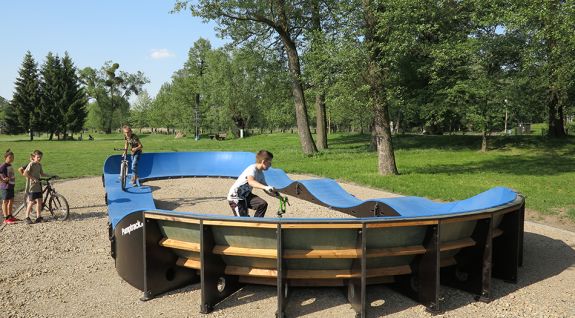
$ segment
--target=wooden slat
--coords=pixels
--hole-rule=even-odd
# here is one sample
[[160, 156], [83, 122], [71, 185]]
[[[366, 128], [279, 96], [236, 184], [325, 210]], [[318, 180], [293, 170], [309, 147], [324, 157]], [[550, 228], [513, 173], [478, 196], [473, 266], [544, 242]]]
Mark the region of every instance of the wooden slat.
[[362, 223], [327, 223], [329, 224], [323, 223], [315, 223], [311, 224], [307, 223], [296, 223], [298, 224], [290, 223], [285, 223], [281, 225], [282, 229], [351, 229], [362, 228]]
[[177, 240], [174, 239], [164, 238], [159, 243], [160, 246], [176, 249], [189, 251], [196, 252], [200, 252], [200, 245], [199, 243], [195, 243]]
[[440, 260], [440, 267], [445, 267], [455, 265], [457, 262], [455, 258], [453, 257], [447, 257], [449, 258], [444, 258]]
[[487, 213], [483, 213], [466, 216], [461, 216], [443, 219], [440, 220], [440, 223], [444, 224], [449, 223], [463, 222], [476, 220], [485, 219], [491, 217], [491, 213], [485, 212]]
[[326, 258], [324, 259], [345, 258], [359, 258], [359, 253], [358, 249], [317, 249], [299, 250], [295, 250], [285, 249], [283, 257], [287, 259], [319, 259]]
[[[287, 270], [286, 277], [288, 279], [348, 279], [356, 277], [360, 277], [360, 273], [345, 269], [340, 270]], [[273, 269], [267, 269], [246, 267], [234, 266], [227, 266], [225, 270], [225, 274], [230, 275], [273, 278], [277, 277], [277, 270]], [[377, 277], [399, 275], [407, 274], [411, 273], [411, 269], [409, 265], [403, 265], [399, 266], [367, 269], [367, 277], [373, 278]]]
[[264, 258], [277, 259], [277, 249], [267, 249], [245, 248], [228, 246], [218, 245], [213, 248], [213, 253], [218, 255], [239, 256]]
[[180, 222], [185, 223], [200, 224], [200, 220], [199, 219], [179, 217], [173, 216], [164, 215], [148, 213], [144, 213], [144, 217], [148, 219], [152, 219], [169, 221]]
[[419, 226], [435, 225], [438, 224], [438, 219], [433, 219], [435, 220], [429, 220], [407, 221], [399, 221], [387, 222], [371, 223], [367, 223], [366, 226], [368, 228], [379, 228], [398, 227]]
[[273, 269], [268, 269], [256, 268], [236, 266], [226, 266], [225, 270], [225, 274], [230, 275], [248, 276], [259, 277], [277, 277], [277, 270]]
[[471, 246], [474, 246], [476, 243], [473, 239], [469, 238], [464, 238], [464, 239], [453, 241], [448, 242], [444, 242], [440, 244], [440, 250], [441, 252], [446, 251], [463, 248]]
[[493, 230], [492, 234], [492, 238], [495, 238], [501, 236], [503, 234], [503, 230], [502, 230], [498, 228], [497, 228]]
[[367, 258], [376, 257], [400, 256], [407, 255], [411, 255], [424, 254], [426, 251], [425, 247], [421, 245], [413, 245], [415, 246], [397, 247], [377, 249], [368, 249], [367, 254]]
[[411, 272], [411, 267], [408, 265], [401, 265], [399, 266], [385, 267], [381, 268], [377, 268], [367, 269], [366, 277], [370, 278], [377, 277], [390, 276], [399, 275], [410, 274]]
[[180, 266], [188, 268], [197, 269], [201, 269], [201, 263], [199, 258], [178, 258], [178, 259], [176, 262], [177, 265]]
[[[304, 250], [286, 249], [283, 256], [286, 259], [354, 259], [360, 257], [358, 249], [308, 249]], [[245, 248], [219, 245], [214, 247], [213, 253], [218, 255], [239, 256], [277, 259], [277, 249], [267, 249]], [[386, 257], [421, 254], [425, 253], [425, 248], [419, 244], [414, 246], [398, 247], [379, 249], [372, 249], [368, 250], [367, 257]]]
[[238, 222], [228, 221], [208, 220], [204, 220], [203, 224], [208, 225], [222, 226], [239, 227], [260, 228], [273, 228], [273, 229], [277, 228], [277, 224], [273, 223], [267, 223], [245, 222]]

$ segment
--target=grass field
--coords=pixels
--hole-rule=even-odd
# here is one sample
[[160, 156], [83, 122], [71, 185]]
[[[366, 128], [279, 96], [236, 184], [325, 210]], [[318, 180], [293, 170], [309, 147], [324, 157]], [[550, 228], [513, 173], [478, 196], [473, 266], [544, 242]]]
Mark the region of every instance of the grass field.
[[[518, 190], [527, 197], [527, 208], [546, 214], [563, 214], [575, 221], [575, 139], [551, 140], [541, 136], [520, 136], [492, 137], [490, 151], [486, 153], [478, 152], [481, 140], [479, 136], [401, 136], [394, 139], [399, 176], [381, 176], [377, 174], [377, 153], [368, 150], [369, 135], [333, 134], [329, 137], [329, 149], [311, 157], [303, 157], [297, 134], [272, 134], [251, 136], [245, 139], [218, 141], [205, 138], [195, 142], [192, 137], [176, 139], [172, 136], [160, 135], [141, 135], [145, 152], [195, 151], [217, 150], [254, 152], [260, 149], [268, 149], [274, 153], [274, 166], [287, 172], [317, 175], [383, 189], [400, 194], [420, 196], [448, 201], [463, 199], [495, 186], [505, 186]], [[105, 135], [95, 135], [95, 141], [48, 141], [40, 137], [31, 143], [25, 136], [0, 136], [0, 150], [11, 148], [15, 153], [17, 166], [27, 162], [29, 154], [36, 148], [44, 152], [43, 164], [45, 172], [67, 178], [101, 175], [105, 158], [115, 153], [112, 148], [123, 146], [122, 136], [118, 134]], [[24, 188], [24, 178], [18, 177], [17, 190]]]

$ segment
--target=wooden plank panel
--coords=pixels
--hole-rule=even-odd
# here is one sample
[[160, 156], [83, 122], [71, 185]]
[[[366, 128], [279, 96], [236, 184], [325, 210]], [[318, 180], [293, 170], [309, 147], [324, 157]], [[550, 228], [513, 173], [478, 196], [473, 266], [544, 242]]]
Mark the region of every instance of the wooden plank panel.
[[179, 266], [196, 269], [201, 269], [201, 263], [199, 258], [179, 258], [176, 263]]
[[277, 259], [277, 249], [266, 249], [246, 248], [227, 246], [222, 245], [218, 245], [213, 248], [213, 253], [219, 255], [238, 256], [253, 257], [264, 258]]
[[495, 238], [501, 236], [503, 234], [503, 230], [502, 230], [498, 228], [494, 229], [492, 234], [492, 238]]
[[393, 221], [389, 222], [371, 223], [367, 223], [366, 226], [368, 228], [378, 228], [397, 227], [416, 226], [420, 226], [433, 225], [438, 224], [439, 221], [436, 219], [432, 219], [434, 220], [428, 220], [406, 221]]
[[288, 249], [284, 250], [284, 258], [289, 259], [319, 259], [326, 258], [324, 259], [343, 258], [359, 258], [359, 250], [355, 249], [319, 249], [297, 250], [292, 250]]
[[469, 238], [464, 238], [464, 239], [453, 241], [440, 243], [440, 252], [463, 248], [465, 247], [474, 246], [476, 243], [473, 239]]
[[411, 255], [424, 254], [426, 250], [425, 250], [424, 246], [420, 245], [413, 245], [415, 246], [397, 247], [378, 249], [367, 249], [367, 258], [377, 257], [400, 256], [407, 255]]
[[311, 224], [305, 223], [286, 223], [281, 225], [282, 229], [335, 229], [339, 228], [344, 229], [348, 229], [363, 228], [361, 223], [332, 223], [328, 224], [324, 223], [315, 223]]
[[267, 223], [245, 222], [236, 222], [230, 221], [208, 220], [204, 220], [203, 224], [208, 225], [222, 226], [239, 227], [261, 228], [271, 228], [275, 229], [278, 225], [274, 223]]
[[491, 213], [480, 213], [482, 214], [477, 214], [466, 216], [461, 216], [443, 219], [440, 220], [440, 223], [450, 223], [463, 222], [477, 220], [483, 219], [491, 217]]
[[451, 266], [457, 264], [457, 262], [455, 258], [453, 257], [450, 257], [446, 258], [440, 259], [440, 267], [444, 267]]
[[189, 218], [180, 217], [164, 215], [148, 213], [144, 213], [144, 217], [150, 219], [162, 220], [169, 221], [179, 222], [196, 224], [200, 224], [200, 220], [199, 219]]
[[160, 246], [171, 248], [195, 252], [200, 252], [200, 244], [198, 243], [187, 242], [173, 239], [163, 238], [159, 243]]
[[225, 274], [230, 275], [248, 276], [261, 277], [272, 277], [277, 278], [277, 270], [273, 269], [252, 268], [250, 267], [230, 266], [226, 266], [225, 270]]
[[411, 273], [411, 267], [408, 265], [401, 265], [399, 266], [385, 267], [381, 268], [377, 268], [367, 269], [367, 274], [366, 274], [368, 278], [387, 276], [402, 275]]

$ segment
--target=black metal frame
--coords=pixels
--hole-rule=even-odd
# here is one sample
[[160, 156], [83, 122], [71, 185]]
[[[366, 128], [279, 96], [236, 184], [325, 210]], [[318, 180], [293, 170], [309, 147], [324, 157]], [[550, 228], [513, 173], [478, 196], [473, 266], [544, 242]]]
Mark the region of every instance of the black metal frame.
[[[449, 219], [439, 219], [437, 223], [425, 225], [426, 233], [423, 245], [425, 252], [415, 257], [411, 263], [411, 274], [395, 276], [392, 288], [426, 306], [428, 311], [435, 313], [441, 312], [440, 283], [472, 293], [479, 300], [488, 302], [491, 298], [491, 277], [500, 278], [509, 282], [517, 282], [518, 267], [522, 265], [523, 257], [523, 239], [524, 203], [515, 210], [489, 213], [477, 218], [477, 224], [471, 236], [475, 242], [473, 246], [462, 248], [456, 256], [456, 265], [441, 269], [440, 259], [440, 230], [443, 223]], [[158, 244], [162, 237], [157, 220], [144, 217], [144, 213], [138, 212], [129, 215], [117, 224], [112, 235], [112, 251], [116, 256], [116, 268], [121, 277], [129, 283], [144, 292], [143, 300], [147, 300], [159, 294], [193, 283], [201, 282], [201, 313], [207, 314], [213, 311], [214, 306], [244, 286], [240, 281], [240, 276], [226, 274], [224, 261], [221, 256], [213, 253], [215, 244], [212, 230], [215, 225], [207, 224], [200, 216], [200, 271], [176, 266], [177, 255]], [[353, 260], [351, 271], [352, 277], [345, 281], [347, 298], [358, 317], [367, 317], [367, 234], [369, 222], [361, 221], [362, 226], [357, 231], [356, 247], [359, 252], [359, 256]], [[276, 317], [284, 318], [289, 298], [289, 282], [283, 253], [284, 249], [282, 224], [290, 223], [289, 219], [276, 220], [277, 260], [277, 306]], [[492, 238], [495, 231], [493, 217], [503, 212], [501, 221], [498, 227], [502, 232], [500, 236]], [[143, 229], [136, 229], [129, 234], [122, 235], [122, 229], [138, 222], [144, 223]]]

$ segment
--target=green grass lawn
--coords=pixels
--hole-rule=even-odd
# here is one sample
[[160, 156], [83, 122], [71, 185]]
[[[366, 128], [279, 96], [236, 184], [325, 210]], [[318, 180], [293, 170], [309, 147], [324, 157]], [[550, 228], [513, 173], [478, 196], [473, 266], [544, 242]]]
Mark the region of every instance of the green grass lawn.
[[[377, 153], [368, 150], [369, 139], [368, 135], [332, 134], [329, 139], [330, 149], [311, 157], [303, 157], [297, 135], [293, 134], [255, 135], [241, 140], [214, 141], [205, 138], [195, 142], [192, 137], [176, 139], [172, 136], [160, 135], [141, 135], [145, 152], [195, 151], [248, 151], [255, 152], [262, 148], [274, 152], [274, 166], [291, 173], [312, 174], [365, 185], [407, 195], [421, 196], [448, 201], [466, 198], [495, 186], [505, 186], [518, 190], [527, 197], [527, 207], [545, 214], [565, 214], [575, 221], [575, 141], [573, 137], [562, 140], [550, 140], [540, 136], [520, 136], [492, 137], [491, 150], [485, 154], [478, 151], [481, 141], [479, 136], [401, 136], [394, 139], [399, 176], [381, 176], [377, 174]], [[117, 153], [112, 150], [123, 146], [122, 136], [118, 134], [106, 135], [95, 135], [95, 141], [50, 141], [40, 138], [30, 143], [25, 136], [0, 136], [0, 149], [12, 149], [16, 156], [15, 165], [25, 164], [34, 148], [44, 151], [43, 165], [45, 172], [67, 178], [101, 175], [105, 157]], [[21, 177], [17, 179], [17, 189], [22, 190], [25, 182]]]

